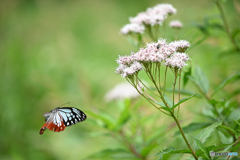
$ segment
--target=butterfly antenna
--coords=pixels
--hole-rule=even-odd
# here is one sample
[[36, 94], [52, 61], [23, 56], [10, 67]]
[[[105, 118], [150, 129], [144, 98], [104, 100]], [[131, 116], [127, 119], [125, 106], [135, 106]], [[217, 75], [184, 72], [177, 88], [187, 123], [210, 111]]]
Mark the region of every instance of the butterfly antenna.
[[71, 102], [66, 102], [68, 103], [65, 103], [59, 106], [59, 107], [70, 103]]

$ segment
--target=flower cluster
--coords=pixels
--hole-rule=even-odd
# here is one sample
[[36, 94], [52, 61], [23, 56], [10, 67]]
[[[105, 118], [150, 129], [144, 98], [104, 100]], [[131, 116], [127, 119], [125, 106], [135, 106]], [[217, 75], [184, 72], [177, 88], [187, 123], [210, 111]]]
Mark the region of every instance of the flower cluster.
[[139, 94], [134, 87], [129, 84], [130, 83], [124, 82], [126, 83], [121, 83], [117, 85], [112, 89], [106, 93], [104, 99], [108, 102], [115, 100], [119, 100], [129, 98], [135, 98], [139, 96]]
[[161, 39], [157, 41], [159, 42], [147, 44], [148, 45], [144, 48], [140, 48], [139, 52], [133, 53], [132, 52], [130, 56], [120, 56], [117, 60], [117, 64], [118, 62], [119, 66], [116, 70], [116, 74], [117, 73], [123, 76], [122, 77], [126, 78], [138, 73], [139, 71], [143, 70], [145, 66], [149, 64], [156, 63], [162, 64], [167, 66], [175, 68], [180, 69], [186, 65], [188, 65], [186, 63], [189, 59], [188, 54], [184, 53], [190, 46], [189, 42], [184, 40], [175, 41], [168, 44], [165, 39]]
[[181, 22], [177, 20], [173, 20], [175, 21], [171, 21], [169, 24], [169, 28], [170, 27], [178, 29], [182, 28], [182, 26], [183, 26]]
[[130, 24], [125, 25], [121, 30], [122, 35], [123, 34], [127, 34], [132, 32], [135, 33], [143, 33], [143, 32], [145, 29], [144, 25], [150, 25], [152, 26], [157, 25], [161, 25], [162, 23], [168, 16], [176, 13], [176, 9], [170, 4], [159, 4], [151, 8], [148, 8], [145, 12], [141, 12], [137, 14], [137, 16], [129, 18]]
[[175, 41], [170, 43], [169, 45], [176, 49], [177, 52], [184, 52], [190, 47], [190, 43], [188, 41], [184, 40], [178, 40], [180, 41]]
[[128, 24], [123, 27], [120, 32], [125, 35], [131, 33], [143, 33], [145, 29], [144, 25], [139, 24], [135, 23], [130, 23], [132, 24]]

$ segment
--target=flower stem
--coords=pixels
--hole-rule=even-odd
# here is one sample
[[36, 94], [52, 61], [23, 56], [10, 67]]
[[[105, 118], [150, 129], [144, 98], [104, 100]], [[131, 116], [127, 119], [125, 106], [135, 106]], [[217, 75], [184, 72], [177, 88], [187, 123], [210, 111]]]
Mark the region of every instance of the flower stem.
[[148, 30], [150, 38], [154, 41], [156, 40], [153, 35], [152, 30], [152, 29], [151, 25], [146, 25], [146, 27]]
[[217, 7], [221, 14], [222, 19], [224, 24], [225, 30], [229, 37], [229, 38], [231, 41], [236, 51], [240, 51], [239, 47], [237, 46], [236, 42], [232, 36], [227, 22], [224, 12], [219, 0], [215, 0], [215, 5], [216, 3]]
[[195, 159], [196, 160], [198, 160], [198, 158], [193, 150], [190, 145], [181, 127], [178, 120], [173, 113], [172, 111], [171, 114], [171, 115], [174, 119], [179, 129], [184, 140], [188, 147], [191, 151], [193, 156]]
[[[174, 106], [174, 101], [175, 99], [174, 100], [175, 96], [174, 98], [175, 94], [175, 88], [178, 75], [178, 69], [176, 68], [174, 68], [174, 77], [173, 90], [173, 105], [171, 106]], [[174, 113], [174, 110], [173, 111]]]
[[[179, 86], [178, 91], [178, 99], [180, 102], [180, 94], [181, 80], [181, 70], [180, 68], [179, 75], [179, 84], [178, 88]], [[180, 103], [178, 107], [177, 120], [178, 118], [180, 107]]]
[[167, 65], [165, 71], [164, 84], [164, 88], [163, 95], [165, 92], [166, 82], [166, 78], [167, 70], [168, 66]]

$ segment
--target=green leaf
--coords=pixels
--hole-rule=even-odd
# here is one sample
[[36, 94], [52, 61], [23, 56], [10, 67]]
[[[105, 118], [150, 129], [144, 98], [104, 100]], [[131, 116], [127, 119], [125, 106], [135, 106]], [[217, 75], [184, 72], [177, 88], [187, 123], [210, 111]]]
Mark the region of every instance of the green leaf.
[[[186, 134], [191, 133], [198, 130], [202, 129], [212, 124], [210, 123], [193, 123], [189, 124], [189, 125], [182, 128], [183, 132]], [[174, 134], [177, 135], [181, 134], [180, 133], [180, 131], [178, 131]]]
[[230, 151], [231, 147], [233, 147], [237, 142], [238, 144], [239, 139], [237, 140], [231, 144], [227, 146], [226, 147], [224, 150], [221, 151], [224, 152]]
[[218, 85], [217, 89], [216, 87], [212, 94], [211, 97], [212, 97], [220, 90], [224, 87], [229, 83], [237, 79], [240, 79], [240, 72], [237, 73], [230, 77], [226, 79], [219, 85]]
[[164, 103], [162, 102], [154, 102], [157, 104], [161, 106], [162, 107], [166, 107]]
[[[225, 147], [229, 147], [228, 146], [233, 144], [222, 144], [220, 145], [214, 145], [206, 147], [209, 151], [215, 150], [214, 151], [221, 149]], [[199, 156], [203, 154], [204, 152], [200, 149], [195, 152], [197, 156]]]
[[240, 145], [240, 143], [236, 143], [238, 144], [234, 143], [237, 145], [233, 146], [234, 147], [230, 150], [232, 151], [236, 151], [235, 150], [239, 149]]
[[103, 113], [102, 112], [97, 114], [91, 111], [85, 111], [87, 114], [92, 116], [98, 120], [100, 120], [102, 123], [103, 124], [99, 123], [100, 128], [101, 127], [107, 128], [109, 129], [113, 129], [115, 125], [115, 119], [108, 115]]
[[224, 135], [221, 131], [218, 131], [219, 136], [221, 141], [223, 144], [227, 144], [231, 143], [231, 140]]
[[173, 102], [168, 96], [164, 94], [163, 97], [170, 108], [174, 107], [173, 106]]
[[192, 25], [201, 31], [203, 34], [208, 35], [209, 35], [209, 31], [208, 31], [207, 27], [206, 27], [203, 25], [196, 22], [193, 22]]
[[176, 149], [175, 148], [171, 146], [167, 148], [162, 151], [158, 152], [155, 156], [159, 156], [159, 159], [162, 159], [163, 155], [170, 154], [180, 153], [184, 153], [191, 154], [191, 150], [183, 149], [184, 150]]
[[237, 120], [237, 122], [240, 118], [240, 109], [237, 109], [233, 110], [229, 117], [231, 119]]
[[240, 33], [240, 29], [238, 28], [237, 28], [233, 30], [232, 33], [232, 37], [234, 40], [236, 36]]
[[240, 123], [237, 121], [233, 119], [232, 120], [240, 126]]
[[194, 94], [188, 97], [184, 98], [181, 99], [178, 103], [174, 105], [173, 109], [177, 107], [177, 106], [190, 99], [196, 95], [197, 93]]
[[[222, 121], [218, 121], [220, 122], [216, 122], [204, 129], [196, 136], [197, 139], [201, 141], [202, 144], [204, 144], [207, 139], [215, 129], [217, 127], [222, 124]], [[198, 147], [196, 143], [194, 145], [195, 150], [197, 150]]]
[[132, 36], [128, 36], [127, 39], [128, 42], [132, 45], [136, 47], [138, 47], [138, 42], [133, 39]]
[[223, 125], [219, 125], [219, 127], [223, 128], [230, 131], [236, 135], [238, 136], [238, 133], [233, 129], [229, 127]]
[[124, 124], [131, 118], [130, 113], [130, 105], [129, 101], [125, 100], [124, 107], [124, 108], [120, 114], [118, 119], [117, 121], [116, 130], [117, 130], [121, 129]]
[[191, 76], [192, 69], [190, 66], [186, 72], [184, 72], [183, 79], [183, 89], [185, 87], [189, 79], [188, 80], [188, 76]]
[[147, 155], [155, 148], [159, 146], [159, 145], [155, 143], [156, 144], [149, 145], [143, 148], [141, 152], [141, 155], [145, 156], [146, 155]]
[[197, 65], [195, 69], [195, 75], [194, 80], [195, 78], [196, 82], [201, 89], [205, 94], [207, 94], [209, 89], [209, 82], [206, 76], [200, 67]]
[[127, 151], [123, 149], [106, 149], [104, 150], [103, 150], [99, 152], [89, 156], [87, 159], [110, 159], [108, 160], [113, 159], [117, 159], [121, 160], [122, 159], [137, 160], [136, 156]]
[[195, 137], [194, 138], [197, 145], [203, 152], [207, 157], [209, 160], [211, 160], [211, 158], [209, 154], [209, 149], [208, 151], [207, 147], [205, 147], [201, 141]]
[[152, 133], [152, 134], [147, 136], [146, 144], [148, 145], [155, 142], [157, 138], [162, 137], [164, 137], [165, 133], [165, 129], [167, 129], [163, 126], [159, 127]]
[[199, 45], [205, 41], [208, 37], [208, 35], [204, 35], [203, 37], [196, 42], [192, 44], [189, 50], [191, 50], [195, 47]]

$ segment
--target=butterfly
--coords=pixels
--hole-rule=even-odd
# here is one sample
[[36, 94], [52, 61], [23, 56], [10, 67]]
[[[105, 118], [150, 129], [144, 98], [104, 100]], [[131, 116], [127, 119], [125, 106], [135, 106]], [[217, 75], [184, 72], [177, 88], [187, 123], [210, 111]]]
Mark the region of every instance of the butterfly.
[[55, 132], [59, 132], [64, 131], [66, 127], [73, 125], [79, 122], [83, 121], [87, 118], [86, 114], [82, 111], [76, 108], [70, 107], [59, 107], [49, 111], [51, 112], [44, 113], [45, 119], [45, 123], [39, 131], [40, 135], [42, 135], [46, 129], [48, 129]]

